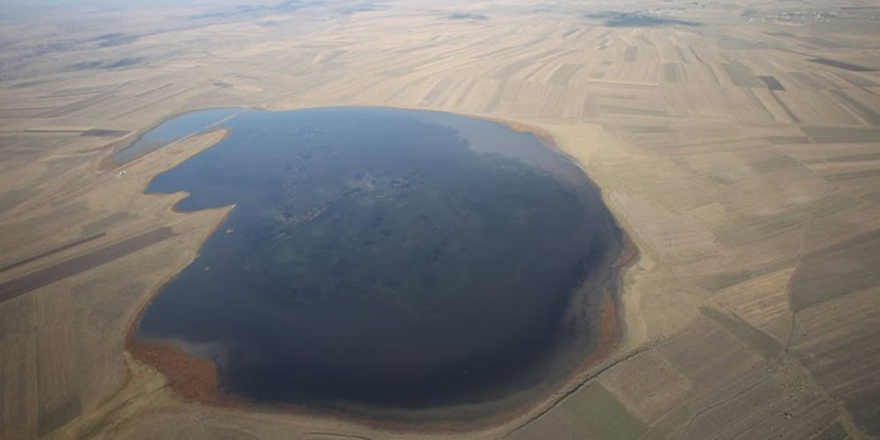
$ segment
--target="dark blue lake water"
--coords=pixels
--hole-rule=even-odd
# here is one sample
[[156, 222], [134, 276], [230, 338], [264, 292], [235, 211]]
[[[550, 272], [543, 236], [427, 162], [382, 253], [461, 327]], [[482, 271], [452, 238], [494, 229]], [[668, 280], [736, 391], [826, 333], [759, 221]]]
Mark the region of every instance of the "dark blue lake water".
[[235, 204], [229, 216], [203, 246], [194, 262], [163, 287], [143, 314], [136, 333], [139, 339], [171, 341], [193, 354], [209, 357], [217, 366], [224, 391], [258, 402], [341, 408], [430, 408], [499, 400], [547, 380], [545, 369], [560, 354], [584, 349], [586, 326], [571, 323], [569, 309], [584, 279], [601, 268], [616, 249], [619, 233], [595, 188], [575, 165], [533, 136], [494, 122], [441, 113], [372, 108], [330, 108], [279, 112], [233, 109], [190, 113], [168, 121], [142, 136], [127, 155], [220, 126], [232, 130], [225, 140], [152, 179], [147, 193], [189, 192], [174, 208], [186, 212]]

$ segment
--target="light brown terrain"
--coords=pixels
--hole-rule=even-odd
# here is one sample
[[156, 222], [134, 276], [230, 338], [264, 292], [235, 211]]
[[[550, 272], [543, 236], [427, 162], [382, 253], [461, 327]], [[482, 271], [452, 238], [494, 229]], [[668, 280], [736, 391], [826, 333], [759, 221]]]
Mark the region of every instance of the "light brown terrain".
[[[389, 0], [372, 2], [262, 3], [263, 8], [237, 9], [233, 2], [175, 3], [146, 7], [71, 6], [52, 12], [18, 6], [0, 5], [0, 439], [438, 439], [791, 439], [836, 440], [880, 437], [880, 5], [870, 1], [550, 1], [496, 0], [486, 2]], [[227, 210], [179, 214], [169, 209], [182, 195], [143, 195], [150, 177], [209, 147], [224, 135], [216, 132], [190, 138], [110, 171], [98, 166], [113, 150], [167, 117], [187, 110], [226, 106], [289, 109], [332, 105], [369, 105], [442, 110], [530, 125], [548, 134], [601, 186], [606, 202], [641, 251], [640, 260], [627, 271], [621, 300], [626, 332], [617, 352], [557, 393], [509, 421], [463, 432], [405, 432], [337, 419], [196, 404], [177, 396], [159, 372], [134, 360], [123, 348], [127, 331], [156, 288], [188, 264]]]

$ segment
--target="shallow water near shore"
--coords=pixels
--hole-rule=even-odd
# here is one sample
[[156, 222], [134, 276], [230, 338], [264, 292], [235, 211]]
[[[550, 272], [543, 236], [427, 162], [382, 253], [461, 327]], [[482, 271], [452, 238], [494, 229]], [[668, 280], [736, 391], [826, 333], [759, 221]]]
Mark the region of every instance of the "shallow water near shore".
[[329, 108], [278, 112], [234, 109], [190, 113], [167, 121], [124, 150], [146, 148], [221, 126], [231, 131], [223, 141], [153, 179], [147, 193], [189, 192], [174, 208], [182, 212], [236, 205], [221, 226], [207, 239], [194, 262], [163, 287], [142, 314], [135, 337], [140, 340], [170, 341], [192, 355], [209, 358], [216, 366], [222, 391], [256, 403], [383, 414], [497, 402], [564, 379], [590, 351], [593, 296], [617, 252], [621, 236], [595, 187], [575, 165], [531, 134], [494, 122], [441, 113], [377, 108]]

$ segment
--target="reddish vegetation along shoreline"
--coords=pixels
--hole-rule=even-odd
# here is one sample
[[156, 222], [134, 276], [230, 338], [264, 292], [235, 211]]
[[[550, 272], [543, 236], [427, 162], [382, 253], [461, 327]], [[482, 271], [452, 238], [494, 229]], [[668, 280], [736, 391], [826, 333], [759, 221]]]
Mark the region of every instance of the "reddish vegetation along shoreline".
[[138, 341], [131, 336], [127, 341], [126, 348], [133, 357], [139, 361], [152, 366], [161, 372], [167, 378], [169, 385], [174, 392], [185, 399], [197, 401], [225, 407], [239, 407], [243, 404], [233, 397], [223, 394], [219, 388], [219, 377], [215, 366], [210, 360], [189, 355], [179, 348], [169, 343], [155, 343]]
[[569, 377], [569, 381], [578, 379], [585, 380], [589, 377], [582, 377], [591, 369], [599, 365], [614, 353], [622, 339], [625, 330], [619, 298], [621, 291], [620, 285], [626, 269], [637, 261], [639, 256], [638, 248], [622, 230], [620, 253], [611, 265], [611, 277], [607, 280], [603, 289], [598, 318], [597, 328], [598, 338], [595, 342], [595, 347], [575, 372]]

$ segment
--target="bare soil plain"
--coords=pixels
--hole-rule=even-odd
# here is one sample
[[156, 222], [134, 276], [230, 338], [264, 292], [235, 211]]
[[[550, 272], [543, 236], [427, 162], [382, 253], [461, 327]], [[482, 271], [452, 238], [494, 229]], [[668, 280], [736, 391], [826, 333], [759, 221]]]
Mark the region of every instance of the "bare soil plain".
[[[561, 439], [867, 439], [880, 437], [880, 6], [868, 0], [779, 2], [766, 0], [676, 2], [662, 1], [330, 1], [180, 3], [140, 6], [88, 4], [50, 9], [2, 4], [0, 14], [0, 439], [22, 439]], [[641, 253], [626, 273], [618, 303], [625, 330], [617, 349], [542, 402], [502, 421], [468, 429], [402, 430], [335, 418], [251, 410], [192, 402], [174, 393], [168, 379], [125, 352], [126, 334], [142, 308], [164, 282], [188, 264], [227, 210], [179, 214], [169, 208], [184, 195], [143, 195], [150, 178], [219, 141], [225, 133], [214, 132], [189, 138], [112, 170], [100, 166], [110, 153], [160, 121], [187, 110], [236, 106], [284, 109], [339, 105], [366, 105], [439, 110], [507, 121], [546, 133], [603, 189], [604, 199]]]

